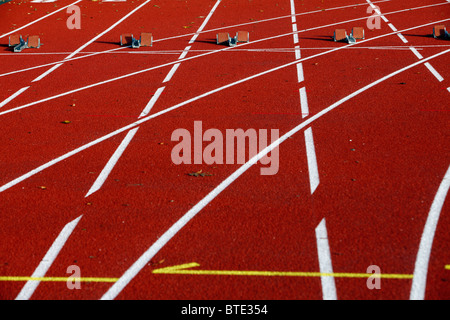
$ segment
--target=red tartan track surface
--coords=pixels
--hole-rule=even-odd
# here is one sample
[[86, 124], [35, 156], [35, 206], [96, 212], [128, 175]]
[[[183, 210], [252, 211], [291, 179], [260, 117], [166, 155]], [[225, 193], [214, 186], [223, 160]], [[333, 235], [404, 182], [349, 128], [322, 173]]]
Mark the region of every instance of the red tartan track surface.
[[[445, 300], [450, 299], [450, 201], [448, 193], [450, 182], [450, 40], [432, 37], [434, 25], [450, 25], [450, 2], [445, 0], [275, 0], [227, 0], [25, 1], [14, 0], [0, 5], [0, 298], [4, 300], [127, 300], [131, 299], [154, 300]], [[8, 37], [19, 34], [25, 41], [31, 36], [38, 35], [42, 46], [14, 52]], [[334, 30], [344, 28], [349, 36], [353, 27], [364, 27], [365, 37], [353, 43], [333, 41]], [[143, 31], [153, 35], [153, 46], [120, 46], [120, 35], [130, 33], [138, 40]], [[216, 43], [217, 33], [227, 32], [233, 38], [239, 30], [249, 32], [249, 41], [232, 46]], [[228, 132], [244, 132], [244, 144], [230, 144]]]

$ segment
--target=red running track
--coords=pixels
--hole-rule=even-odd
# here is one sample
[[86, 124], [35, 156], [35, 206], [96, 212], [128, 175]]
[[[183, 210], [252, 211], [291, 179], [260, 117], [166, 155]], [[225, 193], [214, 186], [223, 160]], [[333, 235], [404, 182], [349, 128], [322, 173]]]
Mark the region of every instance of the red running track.
[[[119, 2], [84, 1], [77, 3], [81, 10], [81, 30], [70, 30], [65, 26], [69, 13], [60, 9], [74, 2], [34, 3], [16, 0], [0, 6], [0, 89], [0, 120], [2, 127], [0, 161], [0, 237], [0, 298], [5, 299], [266, 299], [281, 300], [328, 299], [350, 300], [359, 299], [449, 299], [449, 207], [447, 194], [449, 177], [449, 117], [450, 74], [447, 41], [430, 38], [434, 22], [449, 23], [450, 3], [443, 1], [308, 1], [286, 0], [274, 2], [199, 1], [137, 1]], [[202, 121], [203, 131], [214, 128], [224, 135], [227, 129], [277, 129], [286, 139], [271, 154], [273, 162], [278, 152], [279, 167], [275, 175], [261, 175], [261, 162], [248, 167], [237, 164], [174, 164], [170, 155], [178, 142], [170, 138], [176, 129], [186, 129], [193, 134], [195, 121]], [[22, 26], [21, 35], [38, 34], [44, 46], [15, 55], [7, 45], [7, 34]], [[351, 47], [331, 40], [334, 28], [366, 27], [366, 39]], [[154, 47], [128, 48], [118, 46], [119, 35], [126, 32], [153, 32]], [[250, 43], [230, 48], [215, 44], [216, 33], [241, 31], [250, 31]], [[377, 5], [384, 15], [379, 29], [367, 30], [368, 5]], [[68, 266], [80, 267], [81, 289], [67, 289]], [[380, 288], [368, 289], [368, 266], [377, 266], [381, 272]], [[121, 145], [123, 151], [107, 175], [104, 168]], [[193, 263], [180, 272], [165, 268]], [[107, 176], [99, 188], [93, 189], [100, 176]], [[141, 113], [152, 102], [148, 115]]]

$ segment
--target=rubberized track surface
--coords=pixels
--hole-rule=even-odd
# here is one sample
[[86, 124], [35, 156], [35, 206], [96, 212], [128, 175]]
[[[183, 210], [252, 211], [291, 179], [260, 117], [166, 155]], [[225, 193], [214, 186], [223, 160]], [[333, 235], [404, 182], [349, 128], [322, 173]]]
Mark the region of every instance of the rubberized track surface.
[[[294, 0], [264, 1], [193, 0], [181, 1], [60, 1], [45, 3], [14, 0], [0, 6], [0, 145], [0, 299], [341, 299], [450, 299], [449, 201], [450, 169], [450, 68], [448, 63], [450, 41], [430, 37], [434, 24], [450, 24], [450, 2], [442, 0], [382, 1], [347, 0], [304, 1]], [[201, 121], [203, 131], [217, 128], [225, 137], [226, 129], [261, 130], [279, 129], [279, 136], [258, 156], [269, 154], [274, 162], [279, 159], [276, 174], [262, 176], [261, 169], [270, 167], [247, 155], [245, 164], [174, 164], [170, 155], [179, 142], [171, 138], [174, 131], [183, 128], [194, 134], [194, 121]], [[367, 38], [352, 46], [332, 41], [334, 29], [365, 26]], [[14, 54], [8, 46], [9, 34], [39, 35], [43, 46]], [[121, 33], [151, 32], [155, 40], [153, 46], [134, 49], [118, 46]], [[216, 33], [241, 31], [250, 31], [250, 42], [233, 47], [216, 45]], [[81, 29], [69, 29], [66, 24], [69, 4], [81, 8]], [[370, 6], [379, 6], [382, 15], [379, 29], [367, 30]], [[80, 268], [81, 289], [68, 289], [69, 265]], [[371, 270], [379, 270], [382, 278], [370, 278]]]

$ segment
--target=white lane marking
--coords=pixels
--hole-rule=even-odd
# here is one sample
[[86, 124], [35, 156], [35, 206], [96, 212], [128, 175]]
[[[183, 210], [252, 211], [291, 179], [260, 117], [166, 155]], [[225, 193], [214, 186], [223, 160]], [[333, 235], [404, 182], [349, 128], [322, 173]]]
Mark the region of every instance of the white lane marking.
[[179, 57], [178, 60], [181, 60], [185, 58], [191, 48], [191, 46], [187, 46], [183, 51]]
[[180, 65], [180, 63], [176, 63], [178, 64], [173, 65], [171, 69], [168, 74], [167, 73], [165, 80], [164, 78], [163, 83], [169, 82], [170, 81], [172, 77], [175, 73]]
[[86, 198], [97, 191], [101, 188], [111, 172], [130, 142], [133, 138], [139, 128], [134, 128], [128, 132], [126, 136], [121, 143], [107, 163], [100, 174], [97, 178], [85, 197]]
[[297, 25], [295, 24], [292, 25], [293, 29], [293, 34], [294, 44], [298, 44], [299, 42], [299, 38], [297, 29]]
[[[99, 190], [107, 179], [127, 147], [133, 138], [138, 128], [137, 128], [130, 131], [122, 142], [121, 144], [110, 159], [105, 167], [89, 191], [86, 197]], [[149, 101], [139, 117], [139, 119], [148, 115], [155, 104], [157, 102], [165, 87], [160, 87]], [[199, 34], [203, 29], [220, 3], [221, 0], [218, 0], [215, 5], [209, 13], [207, 17], [194, 35], [189, 43], [193, 43]], [[171, 69], [163, 81], [163, 83], [169, 82], [177, 70], [181, 63], [176, 63]], [[178, 59], [178, 60], [182, 60], [187, 54], [192, 46], [187, 46], [182, 53]]]
[[30, 87], [28, 86], [20, 89], [9, 97], [0, 103], [0, 108], [2, 107], [14, 99]]
[[423, 56], [418, 52], [416, 48], [412, 47], [410, 47], [410, 50], [415, 54], [418, 59], [423, 59]]
[[[444, 79], [435, 69], [430, 63], [425, 63], [425, 65], [429, 70], [437, 79], [440, 82], [444, 81]], [[410, 49], [416, 56], [419, 59], [423, 59], [423, 57], [415, 48], [411, 46]], [[400, 38], [405, 44], [408, 43], [408, 42], [401, 33], [396, 34], [400, 37]], [[397, 30], [391, 23], [387, 24], [390, 26], [392, 30], [397, 31]], [[371, 3], [370, 0], [366, 0], [369, 4]]]
[[425, 65], [429, 70], [437, 79], [440, 82], [444, 81], [444, 79], [436, 70], [430, 63], [425, 63]]
[[[44, 277], [46, 273], [53, 263], [56, 258], [78, 223], [82, 216], [80, 216], [74, 220], [66, 225], [60, 233], [38, 266], [33, 273], [31, 277], [34, 278], [40, 278]], [[26, 283], [16, 298], [16, 300], [28, 300], [32, 295], [38, 286], [41, 281], [30, 281], [32, 280], [26, 282]]]
[[4, 34], [0, 35], [0, 39], [7, 36], [15, 33], [36, 23], [53, 15], [60, 11], [64, 10], [70, 6], [74, 5], [82, 1], [83, 0], [79, 0], [63, 7], [48, 14], [29, 23], [21, 27], [14, 29], [14, 30]]
[[392, 23], [388, 23], [388, 26], [395, 32], [397, 32], [398, 31]]
[[151, 0], [148, 0], [143, 3], [131, 11], [112, 25], [107, 29], [100, 33], [73, 52], [68, 57], [67, 55], [66, 59], [70, 59], [71, 58], [92, 43], [113, 29], [133, 14], [144, 6], [148, 4]]
[[312, 195], [318, 186], [320, 181], [315, 149], [313, 134], [311, 127], [306, 129], [304, 133], [305, 139], [307, 158], [309, 176], [310, 184], [310, 189]]
[[[212, 54], [232, 49], [235, 47], [227, 47], [225, 48], [192, 57], [186, 58], [182, 60], [178, 60], [161, 65], [138, 71], [96, 83], [72, 90], [63, 93], [26, 104], [0, 113], [2, 115], [13, 112], [44, 102], [68, 95], [74, 93], [119, 80], [133, 76], [177, 63], [182, 62]], [[353, 46], [353, 44], [348, 44], [350, 45], [343, 46], [302, 59], [301, 61], [305, 61], [317, 57], [337, 51], [346, 49], [347, 48]], [[405, 29], [402, 31], [408, 31], [450, 20], [449, 18], [426, 24]], [[281, 35], [258, 40], [248, 43], [242, 43], [240, 47], [253, 43], [253, 44], [261, 41], [265, 41], [293, 34], [289, 33], [287, 34]], [[370, 39], [363, 40], [358, 43], [359, 44], [385, 37], [395, 34], [396, 33], [388, 33], [383, 35], [377, 36]], [[278, 68], [283, 68], [291, 65], [295, 63], [291, 63], [271, 70], [273, 71]], [[317, 29], [324, 28], [322, 26]]]
[[298, 83], [300, 83], [304, 81], [304, 80], [303, 64], [299, 63], [295, 66], [297, 67], [297, 71]]
[[[48, 66], [62, 62], [72, 61], [73, 60], [85, 58], [90, 56], [104, 53], [108, 53], [112, 51], [125, 49], [123, 48], [117, 48], [115, 49], [107, 50], [103, 52], [98, 52], [91, 55], [83, 56], [55, 62], [42, 65], [19, 70], [3, 74], [0, 74], [0, 77], [26, 71]], [[350, 22], [362, 20], [368, 17], [364, 17], [362, 18], [348, 20], [326, 25], [303, 30], [299, 32], [305, 32], [323, 28]], [[440, 4], [436, 4], [395, 11], [387, 13], [385, 14], [394, 14], [413, 10], [417, 10], [436, 6], [443, 5], [442, 3]], [[269, 40], [286, 36], [292, 35], [294, 33], [288, 33], [268, 38], [251, 41], [254, 43]], [[189, 35], [181, 35], [179, 36], [171, 37], [159, 40], [155, 40], [155, 42], [188, 36]], [[216, 50], [212, 52], [209, 52], [204, 55], [215, 53], [231, 49], [232, 48], [223, 48], [225, 49]], [[141, 71], [135, 74], [148, 71], [153, 70], [153, 68], [149, 68]], [[439, 20], [433, 23], [437, 23], [444, 22], [450, 19]], [[308, 48], [311, 49], [316, 49], [320, 50], [325, 49], [331, 49], [329, 48]], [[159, 66], [157, 67], [162, 67], [173, 64], [176, 62], [171, 63]], [[224, 29], [222, 28], [218, 28], [216, 29], [212, 29], [204, 32]], [[248, 43], [244, 43], [240, 45], [240, 47], [250, 44]], [[402, 30], [404, 31], [408, 31], [416, 28], [414, 27], [413, 28]], [[203, 56], [202, 54], [193, 58], [197, 58]], [[138, 52], [128, 52], [131, 53], [138, 54]], [[390, 1], [390, 0], [379, 1], [381, 2]], [[17, 53], [13, 55], [20, 55], [20, 53]], [[131, 74], [127, 76], [133, 76], [134, 74]], [[353, 7], [351, 6], [344, 6], [347, 7]], [[314, 11], [316, 12], [322, 12], [321, 11]], [[26, 53], [29, 54], [34, 54], [32, 53]]]
[[410, 300], [423, 300], [425, 297], [428, 268], [431, 251], [436, 229], [442, 208], [450, 186], [450, 168], [449, 166], [436, 194], [430, 209], [422, 235], [416, 259], [413, 280], [410, 295]]
[[[105, 300], [114, 299], [127, 285], [147, 264], [159, 251], [166, 244], [200, 211], [205, 207], [213, 200], [224, 190], [252, 166], [287, 139], [316, 120], [349, 100], [375, 86], [399, 74], [425, 62], [447, 53], [450, 53], [450, 49], [412, 64], [396, 71], [360, 89], [345, 97], [306, 120], [291, 130], [275, 141], [256, 155], [223, 181], [205, 197], [200, 201], [173, 225], [142, 255], [140, 257], [100, 299]], [[140, 120], [147, 121], [149, 118]]]
[[300, 98], [301, 110], [302, 114], [302, 118], [309, 116], [309, 109], [307, 96], [306, 89], [307, 88], [303, 87], [299, 89]]
[[54, 65], [52, 68], [51, 68], [45, 72], [43, 73], [32, 81], [32, 82], [36, 82], [39, 81], [52, 72], [58, 68], [62, 65], [62, 63]]
[[139, 117], [140, 118], [147, 116], [150, 112], [154, 105], [157, 101], [162, 93], [164, 91], [165, 87], [159, 87], [156, 92], [147, 104], [143, 111], [142, 112]]
[[408, 42], [408, 40], [400, 33], [398, 33], [397, 35], [406, 45]]
[[[152, 119], [203, 98], [226, 89], [253, 79], [290, 66], [298, 62], [291, 62], [283, 65], [260, 73], [212, 90], [168, 108], [148, 116], [128, 125], [114, 131], [108, 134], [90, 142], [63, 155], [48, 162], [7, 183], [0, 187], [0, 193], [31, 177], [40, 172], [76, 154], [123, 132], [131, 129]], [[387, 76], [389, 78], [399, 73], [430, 60], [450, 52], [450, 49], [449, 49], [417, 62]], [[340, 100], [339, 103], [345, 102], [344, 99], [350, 99], [380, 82], [385, 80], [386, 76], [377, 82], [372, 83], [372, 84], [354, 92], [346, 98]], [[335, 105], [335, 104], [330, 107], [318, 113], [314, 116], [308, 119], [305, 123], [309, 124], [311, 122], [321, 115]], [[339, 48], [329, 51], [330, 52], [342, 49]], [[302, 60], [306, 60], [315, 57], [313, 56]]]
[[[447, 89], [450, 94], [450, 87], [447, 88]], [[450, 1], [450, 0], [447, 0], [449, 1]]]
[[[318, 255], [320, 272], [326, 274], [333, 274], [333, 270], [331, 257], [326, 226], [325, 217], [316, 228], [316, 238]], [[337, 295], [335, 283], [335, 278], [331, 276], [321, 276], [322, 291], [323, 295], [323, 300], [337, 300]]]
[[194, 43], [199, 34], [201, 33], [206, 25], [207, 24], [217, 8], [221, 1], [222, 0], [218, 0], [215, 4], [213, 8], [211, 10], [208, 15], [204, 20], [202, 24], [198, 29], [194, 35], [189, 42], [189, 44], [190, 44]]

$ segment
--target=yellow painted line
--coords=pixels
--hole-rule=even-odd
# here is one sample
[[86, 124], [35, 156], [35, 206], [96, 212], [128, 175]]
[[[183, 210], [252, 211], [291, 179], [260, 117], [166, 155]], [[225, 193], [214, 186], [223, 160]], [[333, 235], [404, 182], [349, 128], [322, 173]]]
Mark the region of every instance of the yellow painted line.
[[214, 275], [237, 276], [265, 276], [294, 277], [325, 277], [348, 278], [367, 278], [371, 277], [374, 278], [397, 279], [413, 279], [413, 274], [387, 274], [357, 273], [331, 273], [309, 272], [269, 271], [248, 271], [226, 270], [186, 270], [189, 268], [196, 267], [200, 264], [194, 263], [193, 263], [152, 270], [154, 274], [172, 274], [195, 275]]
[[450, 265], [446, 265], [445, 268], [446, 270], [450, 270]]
[[1, 276], [0, 281], [31, 281], [54, 282], [65, 282], [69, 281], [76, 282], [74, 281], [85, 282], [117, 282], [119, 278], [111, 278], [89, 277], [79, 277], [81, 278], [73, 277], [37, 277], [15, 276]]

